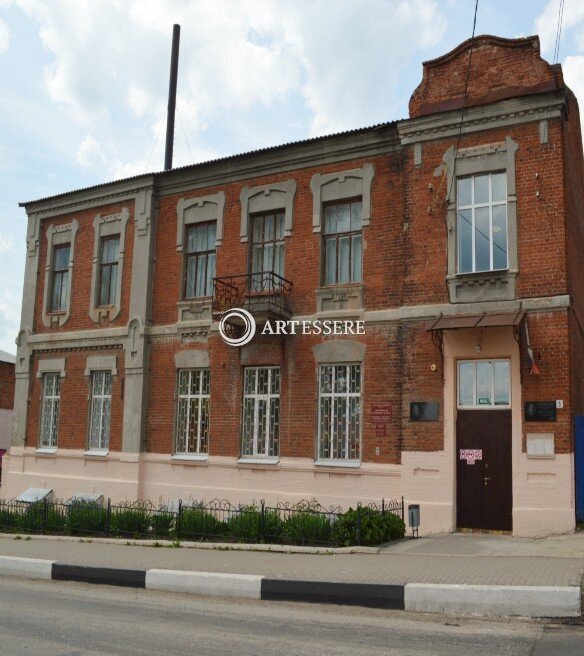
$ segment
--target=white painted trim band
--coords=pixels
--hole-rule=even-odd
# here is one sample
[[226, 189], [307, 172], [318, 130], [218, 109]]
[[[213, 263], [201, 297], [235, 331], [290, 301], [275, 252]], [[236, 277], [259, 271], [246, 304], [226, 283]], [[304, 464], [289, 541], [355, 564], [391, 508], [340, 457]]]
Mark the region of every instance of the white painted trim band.
[[151, 569], [146, 572], [145, 587], [147, 589], [186, 593], [199, 595], [233, 597], [257, 599], [261, 599], [261, 582], [264, 577], [260, 575], [231, 574], [217, 573], [184, 571], [157, 569]]
[[20, 557], [0, 556], [0, 575], [7, 576], [13, 576], [34, 579], [51, 580], [52, 576], [52, 566], [55, 561]]

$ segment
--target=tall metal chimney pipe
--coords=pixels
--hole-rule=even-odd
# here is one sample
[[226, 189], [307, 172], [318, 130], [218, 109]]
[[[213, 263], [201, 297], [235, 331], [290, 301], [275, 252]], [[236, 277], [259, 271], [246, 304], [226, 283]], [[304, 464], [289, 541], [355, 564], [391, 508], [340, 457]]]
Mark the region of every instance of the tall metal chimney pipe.
[[180, 25], [174, 23], [173, 32], [171, 58], [169, 88], [166, 138], [164, 170], [172, 170], [173, 158], [174, 135], [176, 100], [178, 64], [180, 39]]

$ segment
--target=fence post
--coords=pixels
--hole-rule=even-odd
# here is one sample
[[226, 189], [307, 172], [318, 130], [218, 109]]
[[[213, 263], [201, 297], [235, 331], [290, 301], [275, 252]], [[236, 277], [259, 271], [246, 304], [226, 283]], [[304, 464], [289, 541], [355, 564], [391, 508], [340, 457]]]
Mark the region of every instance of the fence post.
[[48, 502], [46, 496], [43, 500], [43, 507], [42, 516], [41, 531], [43, 535], [45, 535], [47, 526], [48, 504]]
[[382, 499], [381, 510], [383, 516], [385, 513], [385, 501], [383, 497]]
[[111, 500], [112, 499], [108, 498], [107, 503], [106, 517], [105, 528], [105, 537], [109, 537], [110, 533], [111, 515]]
[[357, 546], [361, 546], [362, 536], [362, 509], [360, 501], [357, 505], [357, 523], [356, 538], [356, 542]]
[[176, 537], [177, 541], [180, 541], [181, 537], [181, 527], [182, 505], [182, 499], [179, 499], [178, 504], [178, 508], [176, 524]]
[[406, 522], [405, 521], [405, 511], [404, 498], [402, 495], [401, 502], [401, 515], [402, 521]]
[[265, 511], [265, 500], [261, 499], [261, 508], [259, 526], [259, 531], [258, 540], [261, 544], [263, 541], [264, 533]]

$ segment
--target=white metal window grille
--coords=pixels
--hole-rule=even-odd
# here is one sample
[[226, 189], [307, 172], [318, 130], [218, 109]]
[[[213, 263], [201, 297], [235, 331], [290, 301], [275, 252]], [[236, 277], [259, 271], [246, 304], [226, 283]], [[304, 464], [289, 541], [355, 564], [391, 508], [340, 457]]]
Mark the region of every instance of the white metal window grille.
[[175, 454], [207, 454], [208, 450], [210, 415], [210, 373], [208, 369], [200, 369], [196, 370], [182, 369], [178, 373], [177, 419], [176, 423]]
[[110, 371], [94, 371], [91, 375], [91, 405], [89, 447], [90, 450], [105, 450], [109, 449], [110, 424], [111, 406], [112, 376]]
[[510, 362], [506, 360], [479, 360], [475, 361], [458, 361], [458, 407], [463, 408], [475, 407], [487, 409], [494, 407], [510, 407], [511, 400]]
[[45, 373], [43, 376], [42, 399], [41, 421], [40, 448], [56, 448], [58, 431], [60, 400], [60, 375], [57, 373]]
[[362, 282], [362, 259], [363, 255], [362, 240], [362, 200], [342, 203], [328, 204], [324, 207], [324, 284], [329, 285]]
[[458, 246], [458, 273], [466, 273], [508, 269], [507, 220], [507, 187], [506, 174], [502, 172], [461, 178], [457, 182], [457, 224]]
[[242, 431], [242, 445], [241, 454], [242, 458], [276, 458], [279, 454], [280, 371], [278, 367], [249, 367], [244, 370], [243, 422]]
[[324, 460], [355, 461], [360, 459], [361, 423], [361, 365], [321, 365], [319, 369], [319, 406], [318, 439], [318, 460]]

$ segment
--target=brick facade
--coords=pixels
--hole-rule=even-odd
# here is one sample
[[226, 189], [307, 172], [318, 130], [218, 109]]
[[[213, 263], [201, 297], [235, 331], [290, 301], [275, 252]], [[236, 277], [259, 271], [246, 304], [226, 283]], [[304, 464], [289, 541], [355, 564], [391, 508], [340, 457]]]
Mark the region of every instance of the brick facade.
[[[560, 69], [540, 59], [538, 37], [512, 40], [478, 36], [472, 54], [465, 112], [461, 112], [471, 45], [468, 41], [441, 58], [425, 63], [422, 81], [412, 96], [407, 120], [132, 179], [25, 204], [29, 217], [28, 270], [32, 316], [24, 317], [18, 351], [24, 355], [17, 398], [20, 427], [10, 456], [13, 460], [30, 458], [38, 444], [42, 380], [37, 374], [40, 359], [64, 360], [57, 452], [75, 451], [81, 468], [87, 443], [89, 395], [88, 358], [115, 357], [117, 372], [113, 379], [109, 452], [116, 462], [127, 462], [128, 492], [137, 496], [201, 494], [230, 488], [234, 495], [313, 496], [322, 493], [341, 503], [379, 496], [406, 496], [406, 500], [438, 504], [434, 526], [446, 531], [456, 526], [454, 496], [433, 502], [435, 481], [452, 490], [455, 435], [457, 358], [479, 359], [482, 340], [489, 358], [508, 358], [513, 372], [513, 441], [518, 444], [516, 480], [528, 480], [531, 465], [526, 453], [526, 433], [553, 433], [556, 459], [544, 473], [562, 481], [573, 460], [573, 415], [584, 412], [581, 372], [584, 358], [583, 164], [577, 101], [563, 83]], [[285, 237], [285, 278], [294, 284], [288, 300], [293, 318], [362, 320], [366, 334], [343, 339], [364, 347], [361, 402], [361, 453], [352, 470], [334, 468], [343, 463], [315, 463], [318, 409], [317, 346], [333, 340], [317, 335], [260, 336], [241, 349], [228, 346], [217, 332], [218, 314], [211, 316], [210, 299], [194, 308], [195, 318], [182, 318], [184, 252], [177, 246], [177, 213], [186, 200], [224, 194], [222, 243], [216, 249], [216, 277], [246, 274], [250, 269], [250, 239], [240, 237], [243, 188], [295, 182], [291, 234]], [[516, 204], [517, 264], [502, 293], [486, 275], [471, 281], [466, 303], [454, 301], [449, 291], [452, 194], [459, 152], [479, 171], [488, 171], [489, 154], [513, 147], [513, 169], [503, 168], [515, 187], [507, 202]], [[345, 184], [345, 173], [372, 166], [370, 222], [363, 227], [363, 283], [333, 290], [331, 308], [319, 309], [323, 264], [323, 236], [315, 224], [314, 177], [342, 173], [337, 184]], [[245, 366], [280, 366], [279, 462], [250, 466], [241, 460], [243, 373]], [[209, 450], [203, 463], [173, 461], [178, 390], [176, 357], [186, 351], [209, 363], [211, 381]], [[89, 317], [96, 214], [112, 214], [129, 211], [119, 316], [96, 323]], [[42, 320], [48, 228], [77, 220], [70, 314], [62, 326], [47, 328]], [[449, 332], [446, 347], [443, 332], [427, 330], [439, 317], [512, 316], [526, 312], [520, 325]], [[523, 421], [522, 401], [545, 401], [563, 399], [555, 424]], [[410, 402], [433, 401], [439, 404], [438, 421], [410, 421]], [[563, 505], [555, 531], [573, 524], [573, 493], [562, 488], [557, 495]], [[371, 406], [390, 403], [392, 414], [384, 428], [371, 422]], [[532, 375], [527, 363], [526, 323], [541, 375]], [[107, 475], [92, 474], [91, 483], [80, 475], [79, 484], [105, 490]], [[527, 487], [525, 505], [538, 508], [537, 490]], [[363, 304], [351, 305], [346, 299], [357, 290]], [[518, 513], [516, 531], [530, 532]], [[247, 478], [251, 470], [262, 475], [256, 480]]]

